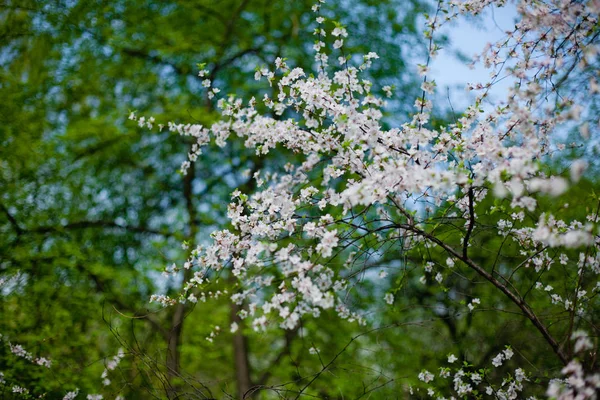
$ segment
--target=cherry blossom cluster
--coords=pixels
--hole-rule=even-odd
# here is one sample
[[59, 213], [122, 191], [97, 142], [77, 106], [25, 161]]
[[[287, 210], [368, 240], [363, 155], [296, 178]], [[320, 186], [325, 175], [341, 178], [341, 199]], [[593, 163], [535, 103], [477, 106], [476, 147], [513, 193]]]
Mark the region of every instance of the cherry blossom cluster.
[[22, 345], [18, 344], [14, 344], [9, 341], [6, 337], [0, 334], [0, 338], [9, 349], [12, 354], [20, 358], [22, 358], [34, 364], [48, 368], [50, 368], [52, 363], [50, 359], [43, 357], [34, 357], [33, 354], [26, 350]]
[[[337, 25], [330, 32], [323, 28], [324, 18], [318, 17], [316, 60], [320, 63], [318, 76], [310, 75], [278, 58], [273, 71], [263, 67], [256, 72], [255, 79], [265, 77], [276, 90], [272, 96], [265, 94], [262, 103], [270, 112], [259, 113], [255, 97], [246, 104], [242, 100], [231, 96], [217, 100], [224, 119], [209, 126], [168, 123], [169, 130], [195, 138], [197, 142], [181, 170], [186, 171], [211, 139], [223, 147], [231, 134], [244, 138], [247, 147], [254, 148], [259, 155], [265, 155], [279, 146], [304, 155], [304, 162], [290, 166], [282, 173], [256, 171], [254, 175], [258, 191], [250, 195], [234, 192], [228, 215], [236, 232], [226, 230], [213, 233], [214, 244], [196, 249], [183, 268], [199, 268], [186, 288], [186, 293], [209, 282], [208, 277], [227, 268], [244, 283], [245, 290], [232, 296], [235, 302], [254, 304], [249, 313], [261, 327], [264, 314], [279, 314], [287, 328], [293, 328], [301, 315], [336, 306], [345, 314], [345, 308], [334, 300], [349, 282], [338, 272], [324, 265], [351, 236], [347, 230], [408, 230], [420, 227], [407, 205], [407, 197], [417, 195], [436, 206], [451, 201], [465, 219], [476, 203], [488, 196], [487, 187], [492, 187], [495, 195], [512, 197], [511, 206], [517, 210], [536, 211], [536, 193], [557, 196], [567, 190], [570, 181], [560, 176], [546, 176], [536, 160], [543, 159], [550, 150], [553, 129], [562, 122], [577, 119], [580, 113], [572, 98], [558, 110], [540, 110], [539, 99], [554, 95], [544, 82], [557, 78], [568, 80], [560, 66], [572, 61], [574, 70], [583, 68], [598, 47], [590, 38], [597, 21], [597, 2], [567, 8], [568, 2], [523, 2], [517, 6], [522, 18], [504, 42], [498, 43], [483, 53], [484, 64], [500, 70], [510, 57], [520, 61], [506, 72], [520, 78], [506, 101], [490, 112], [484, 112], [480, 107], [487, 94], [485, 90], [457, 122], [435, 130], [426, 127], [431, 106], [425, 95], [433, 92], [435, 84], [426, 81], [411, 121], [391, 129], [383, 129], [381, 107], [386, 103], [371, 92], [373, 84], [361, 75], [378, 56], [372, 52], [364, 56], [364, 63], [355, 68], [344, 59], [331, 74], [324, 67], [329, 59], [323, 38], [329, 34], [335, 38], [334, 50], [342, 47], [348, 30]], [[513, 230], [514, 222], [502, 222], [501, 231], [510, 223], [510, 235], [525, 246], [576, 247], [593, 244], [596, 224], [577, 221], [564, 222], [542, 213], [537, 225]], [[492, 1], [449, 2], [450, 9], [477, 14]], [[349, 213], [360, 206], [375, 209], [378, 225], [368, 212], [361, 218], [350, 218]], [[571, 181], [577, 182], [585, 167], [585, 161], [573, 164]], [[278, 288], [268, 302], [257, 291], [276, 284]], [[303, 246], [277, 244], [287, 237], [302, 239]], [[131, 118], [150, 126], [155, 121], [132, 114]], [[443, 22], [437, 15], [427, 25], [433, 30]], [[176, 300], [157, 295], [154, 299], [168, 305]], [[311, 215], [311, 211], [321, 212], [326, 209], [336, 210], [336, 214]], [[390, 209], [405, 214], [404, 220], [390, 216]], [[180, 269], [175, 266], [167, 271], [174, 274]], [[542, 54], [551, 61], [540, 62]]]
[[[415, 102], [415, 112], [391, 128], [384, 118], [385, 99], [377, 94], [391, 95], [391, 87], [379, 87], [369, 79], [369, 69], [379, 56], [371, 52], [360, 57], [345, 57], [344, 44], [350, 29], [320, 16], [321, 2], [315, 5], [315, 73], [288, 65], [287, 60], [277, 58], [272, 67], [258, 67], [253, 78], [267, 81], [268, 89], [261, 99], [226, 96], [215, 100], [223, 118], [209, 126], [168, 122], [167, 129], [196, 141], [181, 169], [184, 174], [211, 141], [222, 147], [235, 135], [259, 156], [284, 150], [298, 159], [281, 170], [268, 169], [252, 171], [252, 193], [233, 192], [228, 209], [231, 228], [213, 232], [210, 242], [198, 244], [183, 266], [172, 265], [164, 273], [169, 276], [192, 268], [193, 275], [178, 298], [157, 294], [151, 299], [165, 305], [206, 300], [226, 295], [241, 308], [239, 316], [257, 331], [275, 324], [285, 329], [296, 329], [303, 318], [334, 310], [341, 318], [366, 323], [360, 304], [352, 303], [353, 291], [367, 278], [367, 261], [382, 257], [388, 243], [401, 243], [404, 249], [424, 245], [444, 251], [448, 257], [445, 267], [425, 262], [422, 283], [445, 281], [445, 272], [459, 265], [474, 270], [521, 309], [564, 364], [568, 358], [533, 310], [511, 286], [510, 279], [521, 270], [533, 268], [539, 274], [532, 284], [538, 296], [548, 296], [551, 303], [565, 308], [572, 318], [589, 316], [591, 300], [599, 292], [600, 261], [597, 208], [577, 219], [564, 220], [539, 206], [542, 198], [558, 198], [580, 181], [589, 163], [584, 159], [573, 161], [567, 174], [549, 172], [542, 162], [572, 148], [585, 147], [589, 132], [585, 99], [598, 93], [597, 74], [600, 1], [530, 0], [515, 1], [519, 20], [505, 38], [486, 47], [474, 60], [490, 69], [490, 82], [468, 84], [476, 99], [455, 121], [441, 127], [430, 123], [437, 84], [428, 76], [430, 62], [441, 49], [435, 42], [435, 33], [443, 25], [466, 14], [476, 15], [493, 6], [505, 6], [506, 0], [439, 1], [434, 15], [427, 16], [428, 60], [417, 67], [423, 77], [422, 94]], [[497, 224], [498, 233], [519, 244], [523, 260], [503, 282], [469, 257], [473, 231], [478, 228], [477, 205], [492, 197], [508, 200], [509, 207]], [[528, 377], [519, 368], [512, 379], [489, 389], [499, 398], [516, 398]], [[559, 294], [545, 280], [556, 261], [577, 276], [573, 285], [563, 285]], [[484, 377], [460, 370], [452, 375], [458, 396], [467, 395]], [[441, 216], [459, 228], [460, 243], [447, 242], [433, 231]], [[568, 147], [560, 143], [558, 132], [575, 125], [585, 126], [582, 143]], [[504, 100], [490, 103], [490, 89], [503, 78], [515, 81]], [[211, 283], [230, 274], [238, 280], [234, 293], [216, 291]], [[129, 118], [151, 129], [155, 119], [133, 115]], [[513, 355], [509, 348], [492, 360], [496, 367]], [[219, 93], [207, 78], [202, 82], [214, 99]], [[486, 300], [472, 298], [466, 307], [472, 312]], [[394, 293], [386, 292], [383, 301], [393, 307]], [[433, 374], [423, 372], [421, 379], [428, 383]], [[573, 367], [564, 373], [581, 376]]]
[[[600, 388], [600, 373], [588, 371], [582, 366], [580, 359], [575, 358], [560, 371], [567, 377], [564, 379], [553, 379], [548, 389], [547, 395], [558, 400], [564, 400], [579, 399], [583, 400], [590, 399], [597, 399]], [[574, 350], [577, 355], [583, 358], [586, 352], [593, 353], [595, 349], [592, 341], [586, 333], [582, 331], [577, 331], [573, 333], [572, 338], [575, 342]]]
[[108, 373], [113, 370], [117, 367], [124, 356], [125, 354], [122, 348], [120, 348], [117, 354], [113, 358], [106, 361], [106, 367], [101, 376], [103, 380], [103, 385], [106, 386], [110, 385], [111, 381], [108, 378]]
[[[498, 369], [507, 361], [513, 358], [514, 354], [512, 348], [507, 346], [506, 349], [497, 354], [491, 361], [491, 367], [477, 369], [468, 362], [456, 363], [460, 360], [453, 354], [448, 355], [447, 362], [451, 366], [440, 367], [437, 374], [424, 370], [418, 374], [418, 379], [424, 383], [424, 387], [410, 387], [410, 394], [426, 392], [427, 397], [439, 400], [466, 398], [484, 393], [491, 398], [506, 400], [513, 400], [521, 398], [526, 383], [530, 381], [530, 375], [520, 367], [503, 376], [501, 382], [497, 384], [493, 383], [495, 373], [494, 369]], [[436, 381], [446, 381], [451, 381], [450, 385], [435, 386]], [[448, 393], [438, 387], [447, 387], [451, 389]]]

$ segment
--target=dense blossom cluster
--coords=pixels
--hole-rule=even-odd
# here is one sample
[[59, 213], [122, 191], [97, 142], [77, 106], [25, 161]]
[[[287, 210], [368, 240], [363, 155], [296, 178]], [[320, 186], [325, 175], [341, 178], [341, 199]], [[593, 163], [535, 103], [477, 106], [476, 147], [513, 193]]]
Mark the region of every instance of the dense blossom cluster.
[[[510, 400], [518, 399], [524, 388], [524, 383], [530, 380], [526, 372], [522, 368], [517, 368], [513, 373], [505, 377], [499, 385], [495, 385], [489, 382], [490, 368], [474, 369], [472, 365], [466, 363], [462, 365], [454, 368], [450, 367], [440, 367], [437, 379], [450, 380], [453, 390], [457, 397], [451, 396], [452, 399], [475, 395], [478, 393], [484, 393], [497, 399]], [[507, 347], [506, 349], [496, 355], [491, 363], [494, 369], [501, 366], [503, 361], [511, 359], [514, 354], [511, 348]], [[419, 380], [427, 384], [435, 380], [437, 376], [428, 371], [424, 371], [419, 374]], [[441, 400], [446, 399], [432, 387], [425, 387], [428, 396]], [[452, 354], [448, 356], [448, 363], [453, 364], [457, 361], [457, 357]], [[423, 388], [411, 388], [411, 395], [420, 390]]]
[[[551, 382], [547, 392], [548, 396], [559, 400], [580, 399], [596, 399], [600, 388], [600, 373], [586, 371], [579, 359], [574, 359], [562, 369], [562, 374], [567, 377], [564, 379], [556, 379]], [[572, 338], [575, 341], [574, 352], [584, 358], [586, 352], [593, 351], [594, 347], [592, 341], [586, 333], [581, 331], [577, 331], [573, 333]]]
[[[565, 364], [568, 386], [553, 385], [553, 396], [565, 387], [580, 398], [594, 398], [599, 383], [596, 375], [590, 379], [555, 341], [533, 310], [515, 290], [469, 258], [472, 233], [477, 227], [476, 206], [491, 196], [510, 199], [510, 214], [496, 223], [499, 234], [519, 244], [524, 261], [515, 267], [511, 277], [522, 268], [533, 268], [538, 274], [534, 286], [555, 305], [582, 319], [590, 312], [591, 299], [599, 293], [598, 208], [567, 222], [540, 208], [540, 199], [559, 196], [580, 180], [589, 163], [583, 159], [572, 162], [567, 176], [549, 174], [539, 162], [573, 147], [584, 146], [591, 132], [584, 100], [600, 91], [597, 81], [599, 1], [523, 0], [516, 2], [519, 20], [503, 40], [486, 47], [476, 60], [491, 70], [490, 82], [468, 84], [476, 99], [458, 120], [445, 126], [436, 127], [430, 122], [436, 85], [427, 75], [429, 62], [440, 51], [433, 38], [440, 26], [465, 14], [477, 14], [491, 6], [504, 6], [505, 0], [439, 1], [436, 14], [428, 18], [429, 60], [418, 68], [423, 75], [422, 94], [415, 102], [415, 113], [405, 122], [389, 129], [383, 120], [384, 99], [377, 96], [366, 74], [378, 55], [369, 52], [360, 61], [343, 53], [347, 29], [318, 15], [315, 33], [315, 74], [288, 65], [284, 59], [276, 58], [274, 68], [260, 67], [254, 79], [267, 81], [270, 91], [261, 99], [242, 100], [229, 95], [216, 101], [223, 118], [210, 126], [168, 123], [169, 130], [194, 138], [195, 143], [181, 169], [184, 174], [211, 140], [223, 147], [231, 134], [239, 137], [260, 156], [281, 148], [296, 155], [298, 162], [286, 164], [284, 171], [252, 170], [256, 190], [252, 193], [233, 192], [228, 212], [232, 228], [212, 233], [212, 243], [199, 245], [182, 267], [174, 266], [167, 270], [168, 276], [186, 268], [194, 271], [179, 299], [156, 294], [152, 299], [167, 305], [228, 295], [242, 307], [239, 315], [258, 331], [275, 323], [285, 329], [296, 329], [304, 316], [317, 316], [332, 308], [341, 318], [366, 323], [359, 306], [348, 303], [352, 291], [365, 276], [357, 261], [373, 255], [360, 242], [383, 243], [396, 240], [408, 248], [424, 244], [447, 252], [447, 265], [425, 264], [422, 282], [443, 283], [447, 273], [459, 264], [477, 272], [519, 307]], [[432, 233], [433, 217], [439, 211], [462, 226], [460, 243], [450, 243]], [[574, 284], [557, 290], [543, 282], [546, 274], [556, 262], [578, 274]], [[514, 399], [522, 389], [527, 375], [519, 368], [511, 379], [487, 389], [499, 398]], [[468, 395], [483, 377], [460, 369], [451, 374], [457, 396]], [[581, 125], [582, 143], [566, 146], [558, 142], [556, 131], [573, 125]], [[236, 293], [212, 292], [211, 281], [229, 273], [240, 281]], [[491, 87], [503, 78], [515, 80], [505, 99], [488, 105]], [[495, 368], [513, 356], [509, 348], [491, 360]], [[133, 114], [129, 117], [152, 129], [155, 120]], [[203, 80], [212, 100], [219, 92], [209, 79]], [[467, 305], [469, 312], [482, 305], [484, 300], [473, 298]], [[429, 383], [434, 375], [424, 370], [418, 378]], [[395, 295], [386, 292], [382, 300], [393, 305]], [[537, 222], [524, 217], [528, 213], [538, 213]], [[580, 253], [574, 260], [566, 254], [574, 249]], [[378, 88], [391, 96], [391, 87]]]

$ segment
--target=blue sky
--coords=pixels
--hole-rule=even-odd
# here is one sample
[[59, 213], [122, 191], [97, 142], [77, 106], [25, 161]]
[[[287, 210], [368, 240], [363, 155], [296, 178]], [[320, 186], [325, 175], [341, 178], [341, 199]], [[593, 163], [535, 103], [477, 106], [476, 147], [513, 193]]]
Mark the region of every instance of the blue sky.
[[[491, 8], [478, 18], [467, 21], [462, 17], [459, 22], [455, 22], [442, 28], [442, 32], [448, 35], [450, 39], [450, 45], [441, 50], [431, 65], [431, 71], [430, 75], [436, 82], [438, 86], [438, 95], [446, 99], [447, 86], [450, 90], [450, 98], [453, 106], [457, 111], [469, 104], [471, 98], [464, 88], [468, 82], [480, 82], [484, 83], [488, 81], [490, 71], [481, 66], [471, 69], [455, 55], [458, 51], [471, 59], [476, 53], [480, 53], [489, 42], [494, 42], [504, 37], [507, 30], [512, 30], [517, 13], [513, 4], [500, 8], [496, 7]], [[506, 90], [511, 84], [511, 80], [506, 79], [498, 83], [491, 92], [492, 96], [497, 98], [506, 94]]]

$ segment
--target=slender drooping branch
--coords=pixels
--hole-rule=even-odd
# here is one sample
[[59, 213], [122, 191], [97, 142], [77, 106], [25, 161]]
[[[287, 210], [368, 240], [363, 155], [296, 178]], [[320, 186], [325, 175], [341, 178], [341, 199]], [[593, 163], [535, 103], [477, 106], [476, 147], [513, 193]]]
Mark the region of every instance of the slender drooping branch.
[[499, 281], [483, 268], [468, 257], [462, 254], [438, 238], [412, 225], [404, 224], [398, 224], [397, 227], [413, 232], [422, 237], [430, 241], [435, 243], [441, 247], [456, 258], [460, 260], [477, 273], [491, 283], [503, 293], [516, 305], [520, 308], [523, 313], [533, 324], [552, 348], [554, 352], [564, 365], [568, 364], [569, 360], [559, 344], [551, 334], [548, 329], [525, 301], [519, 296], [510, 290], [506, 285]]

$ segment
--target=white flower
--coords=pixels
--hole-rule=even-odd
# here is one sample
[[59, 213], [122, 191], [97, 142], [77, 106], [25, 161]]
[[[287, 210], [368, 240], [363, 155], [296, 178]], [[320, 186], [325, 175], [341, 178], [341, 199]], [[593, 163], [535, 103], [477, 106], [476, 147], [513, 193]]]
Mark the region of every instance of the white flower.
[[342, 36], [340, 37], [346, 37], [348, 36], [347, 32], [345, 28], [337, 27], [332, 31], [332, 35], [336, 37]]
[[63, 400], [71, 400], [75, 399], [75, 397], [79, 394], [79, 390], [78, 388], [74, 391], [68, 392], [63, 398]]
[[579, 353], [583, 351], [593, 349], [593, 344], [586, 332], [579, 330], [572, 334], [571, 338], [576, 341], [574, 348], [574, 353]]
[[433, 380], [435, 376], [433, 374], [426, 370], [424, 370], [418, 375], [418, 379], [426, 383], [428, 383], [432, 381]]
[[478, 298], [474, 298], [468, 305], [469, 310], [472, 311], [474, 310], [475, 306], [476, 305], [480, 304], [480, 299]]
[[384, 86], [383, 86], [382, 90], [383, 90], [385, 94], [388, 98], [392, 96], [392, 87], [388, 85]]
[[28, 389], [15, 385], [12, 388], [12, 392], [15, 393], [26, 394], [30, 391]]
[[515, 371], [515, 378], [517, 382], [520, 382], [524, 380], [528, 380], [527, 378], [524, 370], [520, 368], [517, 368]]
[[587, 169], [588, 165], [588, 163], [584, 160], [580, 159], [575, 161], [571, 164], [570, 171], [570, 176], [572, 181], [574, 182], [578, 182], [586, 169]]
[[317, 245], [316, 250], [324, 257], [331, 257], [333, 249], [338, 245], [339, 238], [338, 240], [336, 229], [331, 231], [326, 231], [322, 237], [321, 242]]
[[453, 363], [459, 359], [453, 354], [450, 354], [448, 357], [448, 363]]
[[390, 305], [393, 304], [394, 300], [394, 295], [390, 293], [386, 293], [384, 297], [385, 302]]
[[494, 367], [498, 367], [502, 365], [504, 359], [504, 355], [503, 353], [499, 353], [492, 361], [492, 364]]
[[42, 357], [35, 359], [35, 363], [44, 367], [49, 368], [51, 367], [51, 360]]

